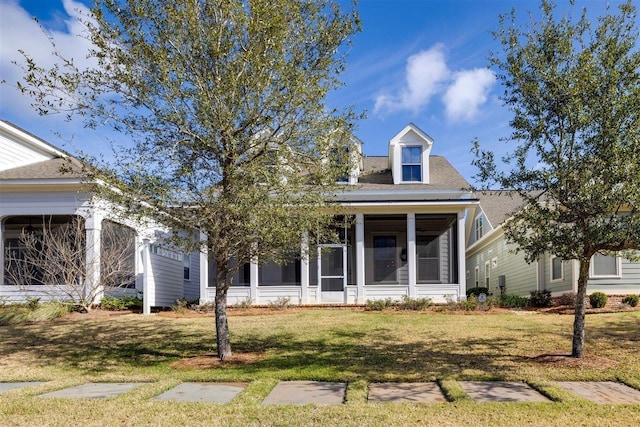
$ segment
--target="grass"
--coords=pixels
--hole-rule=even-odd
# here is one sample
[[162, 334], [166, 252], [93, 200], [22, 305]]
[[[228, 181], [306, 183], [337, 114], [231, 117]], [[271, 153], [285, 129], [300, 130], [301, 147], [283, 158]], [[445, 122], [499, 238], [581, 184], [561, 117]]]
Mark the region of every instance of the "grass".
[[[596, 380], [619, 381], [640, 389], [640, 311], [591, 315], [587, 317], [586, 359], [579, 361], [556, 356], [570, 352], [573, 316], [553, 314], [518, 315], [509, 313], [471, 314], [448, 314], [404, 312], [367, 312], [347, 310], [281, 310], [258, 315], [231, 315], [229, 320], [237, 361], [223, 365], [212, 363], [215, 352], [215, 324], [212, 316], [176, 317], [131, 315], [102, 317], [75, 314], [71, 317], [43, 323], [25, 323], [0, 327], [0, 381], [47, 381], [40, 386], [0, 393], [0, 419], [4, 425], [331, 425], [559, 425], [635, 425], [640, 416], [640, 405], [596, 405], [552, 385], [555, 380]], [[343, 381], [348, 383], [346, 404], [333, 406], [260, 406], [262, 400], [279, 380]], [[451, 402], [443, 404], [366, 404], [368, 383], [384, 381], [438, 381]], [[241, 395], [227, 405], [161, 402], [148, 399], [184, 381], [241, 381], [251, 383]], [[552, 399], [552, 403], [473, 403], [462, 390], [456, 380], [494, 380], [525, 381]], [[38, 394], [92, 381], [131, 381], [148, 383], [125, 395], [105, 400], [38, 399]], [[190, 366], [204, 369], [177, 369], [174, 362], [183, 364]], [[195, 361], [208, 361], [209, 365], [198, 365]]]

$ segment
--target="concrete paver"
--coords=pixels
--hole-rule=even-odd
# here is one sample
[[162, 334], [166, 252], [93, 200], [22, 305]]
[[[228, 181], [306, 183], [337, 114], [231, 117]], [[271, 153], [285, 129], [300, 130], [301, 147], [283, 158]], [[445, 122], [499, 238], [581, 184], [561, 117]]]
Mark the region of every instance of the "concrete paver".
[[609, 404], [640, 403], [640, 391], [620, 383], [614, 382], [590, 382], [584, 381], [582, 382], [556, 382], [556, 384], [584, 398], [596, 403]]
[[63, 389], [37, 396], [41, 398], [74, 398], [97, 399], [101, 399], [113, 397], [132, 390], [144, 384], [145, 383], [89, 383], [82, 385]]
[[284, 381], [278, 383], [265, 399], [263, 400], [262, 405], [268, 405], [289, 404], [298, 405], [311, 404], [322, 405], [343, 404], [346, 393], [346, 383], [321, 382], [309, 381]]
[[469, 396], [474, 400], [478, 402], [547, 402], [550, 400], [538, 392], [525, 383], [513, 382], [501, 382], [497, 381], [485, 382], [459, 381], [460, 385]]
[[447, 402], [440, 388], [437, 383], [431, 382], [429, 383], [373, 383], [369, 385], [368, 402]]
[[43, 382], [4, 382], [0, 383], [0, 393], [10, 390], [20, 388], [39, 385], [45, 383]]
[[223, 404], [227, 403], [237, 396], [248, 385], [243, 383], [217, 383], [195, 382], [185, 382], [155, 397], [154, 400], [166, 400], [186, 402], [206, 402]]

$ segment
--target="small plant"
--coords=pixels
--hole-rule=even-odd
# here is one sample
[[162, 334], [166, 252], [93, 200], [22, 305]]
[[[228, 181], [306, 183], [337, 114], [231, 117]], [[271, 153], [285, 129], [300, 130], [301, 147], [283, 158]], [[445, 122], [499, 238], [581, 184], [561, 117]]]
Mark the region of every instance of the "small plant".
[[460, 301], [458, 303], [459, 308], [465, 311], [473, 311], [477, 309], [478, 307], [478, 301], [477, 297], [472, 295], [473, 296], [468, 297], [466, 300]]
[[184, 299], [178, 299], [175, 304], [171, 307], [172, 311], [183, 314], [189, 311], [188, 302]]
[[398, 309], [405, 310], [419, 311], [423, 311], [433, 305], [433, 300], [430, 298], [412, 298], [408, 296], [404, 295], [401, 300], [397, 305]]
[[46, 321], [51, 320], [65, 316], [73, 310], [71, 305], [59, 302], [46, 302], [48, 303], [39, 304], [37, 308], [29, 313], [28, 320], [33, 321]]
[[563, 306], [575, 307], [576, 303], [576, 294], [573, 292], [566, 292], [568, 293], [564, 293], [558, 297], [557, 302], [558, 305]]
[[253, 301], [250, 297], [246, 297], [246, 298], [236, 303], [231, 305], [230, 307], [236, 309], [245, 310], [249, 309], [252, 305]]
[[119, 298], [109, 295], [104, 295], [100, 302], [100, 308], [104, 310], [115, 311], [125, 310], [126, 308], [123, 300]]
[[551, 291], [545, 289], [541, 291], [531, 291], [530, 294], [531, 295], [530, 300], [530, 305], [533, 307], [540, 307], [538, 308], [546, 307], [550, 307], [552, 302]]
[[499, 306], [507, 308], [520, 308], [528, 306], [530, 302], [529, 298], [515, 295], [506, 294], [499, 297]]
[[592, 308], [602, 308], [606, 306], [607, 300], [608, 299], [606, 294], [602, 292], [593, 292], [589, 297], [590, 304]]
[[278, 310], [284, 310], [288, 308], [291, 304], [291, 298], [282, 296], [281, 297], [277, 297], [276, 299], [269, 302], [269, 306], [271, 309]]
[[489, 289], [486, 287], [474, 287], [467, 290], [466, 294], [467, 298], [473, 296], [477, 297], [481, 294], [483, 293], [488, 296], [489, 294]]
[[26, 306], [30, 311], [34, 311], [35, 310], [39, 307], [40, 303], [40, 298], [30, 297], [26, 297]]
[[392, 306], [393, 302], [391, 298], [388, 298], [383, 300], [381, 299], [371, 300], [367, 300], [366, 302], [366, 306], [365, 310], [370, 311], [381, 311]]
[[638, 305], [640, 298], [638, 295], [634, 294], [630, 294], [628, 295], [627, 295], [623, 298], [622, 303], [626, 304], [632, 307], [636, 307]]

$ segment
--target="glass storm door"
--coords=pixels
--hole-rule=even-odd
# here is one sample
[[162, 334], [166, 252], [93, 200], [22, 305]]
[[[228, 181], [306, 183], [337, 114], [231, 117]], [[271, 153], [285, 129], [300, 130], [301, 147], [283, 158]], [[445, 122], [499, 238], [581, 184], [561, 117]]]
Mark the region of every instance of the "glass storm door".
[[331, 303], [345, 303], [345, 298], [346, 277], [347, 255], [347, 249], [346, 245], [322, 245], [318, 251], [318, 276], [321, 292], [321, 301]]

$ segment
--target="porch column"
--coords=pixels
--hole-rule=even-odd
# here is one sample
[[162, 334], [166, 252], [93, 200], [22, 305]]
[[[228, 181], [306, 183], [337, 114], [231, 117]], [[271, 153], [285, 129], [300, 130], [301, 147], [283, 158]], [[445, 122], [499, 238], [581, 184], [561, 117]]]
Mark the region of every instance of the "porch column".
[[104, 288], [101, 283], [100, 277], [101, 235], [102, 215], [95, 211], [91, 211], [85, 219], [86, 247], [86, 252], [85, 256], [86, 264], [86, 274], [84, 292], [84, 297], [92, 298], [92, 304], [98, 304], [104, 295]]
[[458, 247], [457, 254], [458, 270], [459, 292], [459, 299], [466, 299], [466, 268], [465, 233], [465, 216], [464, 212], [458, 212], [457, 217], [457, 233]]
[[355, 229], [356, 247], [356, 277], [357, 293], [355, 302], [361, 304], [365, 303], [365, 244], [364, 221], [364, 214], [360, 213], [356, 215]]
[[414, 298], [416, 297], [416, 268], [417, 264], [416, 259], [416, 241], [415, 218], [415, 213], [407, 213], [407, 258], [408, 280], [409, 297]]
[[199, 279], [200, 287], [199, 285], [200, 292], [199, 303], [204, 305], [207, 301], [207, 291], [208, 283], [209, 267], [207, 237], [205, 233], [199, 232], [199, 237], [201, 245], [199, 253], [200, 275]]
[[150, 240], [146, 237], [143, 241], [142, 252], [143, 272], [142, 276], [143, 288], [143, 314], [148, 316], [151, 312], [151, 293], [150, 284], [151, 268], [150, 245]]
[[250, 263], [250, 294], [251, 304], [258, 304], [258, 296], [259, 298], [258, 292], [259, 270], [258, 260], [254, 258]]
[[301, 299], [300, 303], [304, 304], [308, 303], [309, 274], [310, 273], [309, 262], [309, 241], [308, 233], [304, 232], [302, 237], [301, 250], [301, 260], [300, 264], [301, 274], [300, 281], [301, 279]]

